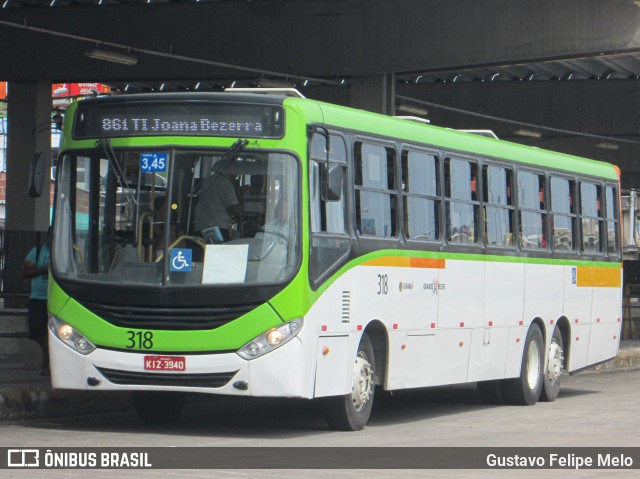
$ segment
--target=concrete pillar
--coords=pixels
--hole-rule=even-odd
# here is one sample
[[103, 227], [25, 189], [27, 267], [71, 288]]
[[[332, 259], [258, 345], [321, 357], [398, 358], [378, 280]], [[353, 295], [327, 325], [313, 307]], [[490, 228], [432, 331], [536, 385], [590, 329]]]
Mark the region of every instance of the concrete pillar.
[[377, 113], [391, 115], [395, 115], [395, 92], [396, 86], [394, 73], [386, 73], [377, 76], [357, 77], [353, 77], [351, 81], [351, 106], [357, 108]]
[[[50, 171], [51, 159], [51, 86], [50, 82], [9, 82], [8, 89], [7, 122], [8, 122], [6, 175], [7, 179], [5, 194], [6, 201], [4, 247], [5, 261], [5, 276], [3, 286], [4, 291], [14, 292], [21, 289], [19, 273], [25, 256], [33, 244], [25, 244], [25, 237], [16, 231], [45, 231], [49, 224], [50, 211], [49, 174], [46, 175], [41, 198], [32, 198], [27, 195], [29, 171], [34, 153], [44, 153], [45, 159], [44, 172]], [[4, 307], [19, 307], [24, 305], [23, 299], [5, 298]], [[24, 341], [31, 353], [39, 347], [33, 341]]]
[[27, 195], [30, 166], [34, 153], [45, 153], [45, 172], [50, 171], [51, 163], [51, 83], [44, 81], [38, 82], [9, 82], [8, 93], [7, 183], [6, 192], [6, 214], [5, 225], [8, 230], [44, 231], [48, 228], [50, 215], [50, 200], [48, 174], [45, 178], [42, 197], [33, 199]]

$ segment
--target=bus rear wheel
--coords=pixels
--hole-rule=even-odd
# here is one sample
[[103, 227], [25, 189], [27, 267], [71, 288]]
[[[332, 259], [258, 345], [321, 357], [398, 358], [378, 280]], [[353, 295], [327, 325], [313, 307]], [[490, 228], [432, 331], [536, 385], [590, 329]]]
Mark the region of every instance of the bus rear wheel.
[[547, 357], [546, 366], [544, 370], [544, 381], [540, 399], [542, 401], [550, 402], [556, 399], [560, 390], [562, 373], [564, 366], [564, 362], [563, 341], [561, 333], [558, 327], [556, 327], [553, 334], [547, 353]]
[[360, 342], [353, 366], [352, 379], [352, 391], [348, 395], [325, 398], [323, 402], [325, 417], [330, 427], [335, 430], [352, 431], [362, 430], [368, 422], [372, 408], [375, 388], [374, 383], [374, 366], [375, 362], [372, 344], [368, 336], [364, 334]]
[[133, 401], [134, 407], [139, 417], [144, 424], [157, 425], [163, 425], [175, 423], [178, 419], [184, 407], [186, 398], [185, 393], [158, 391], [160, 392], [144, 391], [137, 391], [133, 393]]
[[521, 367], [521, 372], [518, 378], [506, 380], [504, 383], [504, 391], [506, 399], [512, 404], [521, 405], [534, 405], [539, 399], [543, 385], [544, 342], [540, 327], [536, 324], [532, 324], [526, 336]]

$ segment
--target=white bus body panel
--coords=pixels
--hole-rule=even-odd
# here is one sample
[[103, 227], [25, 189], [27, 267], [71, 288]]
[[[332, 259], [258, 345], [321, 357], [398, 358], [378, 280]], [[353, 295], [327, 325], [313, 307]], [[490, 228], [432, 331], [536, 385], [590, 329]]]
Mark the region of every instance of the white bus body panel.
[[486, 286], [485, 275], [485, 262], [479, 261], [448, 261], [445, 269], [439, 271], [440, 284], [445, 286], [439, 293], [438, 324], [440, 328], [483, 328], [485, 305], [485, 290]]
[[518, 319], [522, 318], [523, 312], [525, 285], [525, 271], [524, 264], [520, 263], [496, 262], [487, 262], [484, 281], [486, 285], [485, 295], [486, 301], [484, 326], [494, 328], [508, 328], [518, 324]]
[[565, 345], [565, 356], [568, 360], [568, 370], [571, 371], [581, 369], [587, 366], [587, 359], [590, 333], [591, 311], [593, 288], [589, 287], [577, 287], [577, 267], [565, 267], [565, 302], [564, 315], [567, 319], [570, 325], [570, 338], [569, 345]]
[[[569, 372], [614, 357], [618, 350], [621, 304], [619, 287], [577, 286], [577, 266], [499, 261], [446, 260], [446, 268], [420, 268], [387, 266], [377, 263], [357, 266], [347, 271], [330, 286], [309, 312], [306, 321], [316, 325], [317, 335], [342, 334], [342, 339], [332, 339], [340, 357], [320, 364], [315, 372], [315, 396], [346, 394], [351, 392], [351, 368], [362, 332], [373, 320], [383, 325], [388, 339], [384, 388], [389, 390], [519, 377], [527, 333], [534, 319], [540, 326], [548, 347], [558, 322], [562, 321], [569, 335], [565, 350]], [[380, 277], [387, 277], [388, 287], [386, 294], [379, 294]], [[343, 316], [344, 298], [348, 296], [347, 315]], [[339, 363], [346, 360], [346, 373], [341, 373]], [[600, 322], [596, 323], [593, 311], [600, 311]], [[320, 360], [322, 346], [318, 344], [317, 356]]]
[[471, 382], [488, 380], [505, 377], [506, 369], [507, 357], [509, 350], [510, 329], [505, 327], [492, 327], [490, 328], [480, 328], [474, 329], [471, 342], [471, 347], [469, 369], [466, 381]]
[[316, 352], [316, 377], [314, 393], [314, 397], [320, 397], [340, 395], [346, 394], [344, 390], [345, 386], [351, 380], [352, 370], [349, 366], [353, 360], [349, 343], [349, 336], [346, 335], [342, 336], [320, 336], [317, 343]]
[[[389, 266], [382, 260], [350, 268], [326, 288], [305, 316], [303, 328], [292, 341], [259, 358], [247, 362], [235, 353], [185, 355], [188, 374], [238, 371], [227, 384], [219, 388], [160, 386], [133, 386], [112, 384], [100, 375], [96, 367], [144, 373], [143, 353], [99, 349], [86, 356], [80, 355], [51, 335], [50, 340], [53, 385], [57, 388], [101, 390], [171, 390], [245, 396], [299, 397], [308, 398], [342, 395], [351, 393], [354, 361], [363, 332], [375, 321], [383, 332], [382, 342], [386, 352], [386, 370], [377, 373], [385, 378], [383, 386], [389, 390], [518, 377], [520, 371], [527, 332], [534, 319], [540, 324], [548, 346], [558, 321], [563, 321], [569, 337], [565, 349], [569, 372], [614, 357], [618, 350], [621, 308], [620, 287], [578, 286], [576, 267], [502, 261], [427, 260], [418, 267], [411, 267], [407, 258], [405, 267], [395, 265], [400, 261], [393, 256]], [[99, 386], [87, 387], [89, 376], [101, 379]], [[232, 386], [238, 380], [248, 384], [246, 391]]]
[[525, 265], [525, 282], [524, 286], [525, 296], [524, 309], [520, 319], [524, 319], [525, 323], [529, 322], [535, 318], [540, 318], [548, 325], [551, 320], [556, 320], [562, 315], [564, 302], [564, 267], [562, 266], [530, 263]]
[[611, 288], [593, 288], [592, 303], [592, 319], [591, 338], [587, 360], [589, 364], [595, 364], [608, 359], [613, 356], [617, 355], [619, 347], [619, 340], [621, 333], [621, 319], [620, 312], [622, 308], [622, 296], [619, 290]]

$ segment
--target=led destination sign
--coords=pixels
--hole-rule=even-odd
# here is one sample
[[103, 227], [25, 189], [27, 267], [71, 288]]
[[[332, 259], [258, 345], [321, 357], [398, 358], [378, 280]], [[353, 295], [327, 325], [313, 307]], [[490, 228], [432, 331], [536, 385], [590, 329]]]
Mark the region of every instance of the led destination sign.
[[271, 138], [282, 138], [284, 130], [284, 113], [282, 107], [271, 105], [253, 105], [200, 102], [196, 103], [161, 103], [141, 102], [132, 104], [90, 105], [79, 106], [75, 116], [73, 135], [75, 139], [135, 136], [206, 136], [229, 137]]

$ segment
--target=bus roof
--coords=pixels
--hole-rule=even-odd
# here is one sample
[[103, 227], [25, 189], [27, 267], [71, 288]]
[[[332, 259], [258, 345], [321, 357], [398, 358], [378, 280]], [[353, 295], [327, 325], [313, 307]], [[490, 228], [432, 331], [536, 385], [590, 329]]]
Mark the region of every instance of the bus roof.
[[420, 144], [437, 148], [444, 148], [454, 152], [479, 155], [573, 173], [577, 173], [618, 181], [618, 174], [614, 165], [599, 161], [510, 142], [455, 130], [394, 118], [388, 116], [306, 99], [290, 98], [284, 100], [284, 104], [302, 114], [309, 123], [321, 123], [350, 130], [403, 140], [413, 144]]

